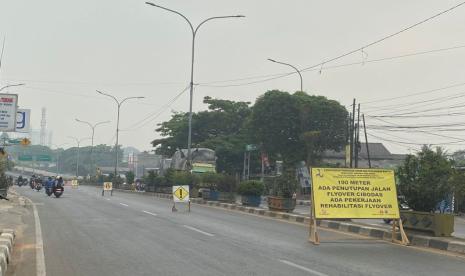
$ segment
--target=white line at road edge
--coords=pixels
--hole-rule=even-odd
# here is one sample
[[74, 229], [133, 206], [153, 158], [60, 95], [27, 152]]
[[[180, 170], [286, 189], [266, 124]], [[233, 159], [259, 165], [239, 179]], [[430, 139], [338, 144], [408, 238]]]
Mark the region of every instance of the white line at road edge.
[[186, 225], [184, 225], [182, 226], [188, 229], [192, 230], [210, 237], [214, 236], [214, 234], [209, 233], [193, 227]]
[[142, 212], [153, 216], [157, 216], [157, 214], [153, 213], [152, 213], [148, 211], [143, 210]]
[[314, 275], [321, 276], [329, 276], [329, 275], [313, 270], [308, 268], [291, 262], [286, 260], [280, 260], [282, 259], [278, 260], [283, 263], [293, 267], [296, 268], [300, 269], [300, 270], [308, 272]]
[[108, 201], [110, 201], [110, 199], [108, 198], [105, 199]]
[[43, 248], [43, 242], [40, 221], [36, 206], [35, 205], [30, 199], [25, 197], [30, 203], [33, 209], [34, 218], [35, 222], [35, 231], [36, 253], [36, 275], [39, 276], [46, 276], [46, 270], [44, 253]]
[[121, 205], [128, 207], [129, 205], [122, 203], [118, 203]]

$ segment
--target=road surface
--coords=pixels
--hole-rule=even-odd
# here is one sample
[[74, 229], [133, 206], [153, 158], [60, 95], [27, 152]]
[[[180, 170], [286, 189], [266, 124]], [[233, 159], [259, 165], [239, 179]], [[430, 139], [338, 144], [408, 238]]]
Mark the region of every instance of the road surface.
[[318, 247], [307, 242], [308, 229], [304, 226], [236, 212], [192, 204], [192, 212], [188, 213], [179, 205], [179, 212], [171, 213], [171, 201], [142, 195], [115, 192], [113, 196], [101, 196], [101, 189], [81, 186], [76, 190], [67, 187], [64, 196], [58, 199], [48, 197], [42, 192], [34, 192], [28, 186], [16, 189], [36, 203], [41, 225], [47, 275], [184, 275], [318, 275], [464, 275], [465, 261], [463, 257], [452, 256], [415, 248], [395, 245], [382, 241], [325, 230], [320, 231], [322, 243]]

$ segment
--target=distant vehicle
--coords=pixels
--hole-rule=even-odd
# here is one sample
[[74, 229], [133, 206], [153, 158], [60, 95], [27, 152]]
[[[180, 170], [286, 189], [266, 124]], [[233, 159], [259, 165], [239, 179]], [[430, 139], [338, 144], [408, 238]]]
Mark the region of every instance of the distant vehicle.
[[[191, 172], [196, 173], [216, 172], [216, 160], [217, 158], [214, 150], [206, 148], [191, 148], [192, 161], [192, 165]], [[178, 150], [174, 154], [171, 160], [171, 168], [177, 170], [187, 170], [187, 149]]]

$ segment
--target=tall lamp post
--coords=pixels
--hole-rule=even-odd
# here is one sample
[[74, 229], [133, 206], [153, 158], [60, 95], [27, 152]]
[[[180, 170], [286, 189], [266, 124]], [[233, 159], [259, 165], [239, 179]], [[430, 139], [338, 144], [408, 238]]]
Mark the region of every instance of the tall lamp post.
[[77, 156], [76, 173], [76, 178], [78, 178], [79, 166], [79, 156], [80, 144], [82, 141], [90, 139], [89, 137], [79, 139], [79, 138], [72, 136], [68, 136], [68, 138], [75, 140], [77, 144]]
[[190, 28], [192, 32], [191, 60], [191, 68], [190, 91], [189, 115], [188, 128], [188, 144], [187, 165], [191, 167], [191, 161], [192, 155], [191, 157], [192, 125], [192, 113], [193, 97], [194, 75], [195, 46], [195, 41], [196, 35], [200, 27], [205, 23], [209, 21], [217, 19], [232, 18], [239, 18], [246, 17], [243, 15], [221, 16], [210, 17], [204, 20], [194, 28], [193, 24], [191, 22], [186, 16], [179, 12], [150, 2], [146, 2], [146, 4], [155, 7], [174, 13], [180, 16], [188, 23]]
[[270, 61], [274, 63], [276, 63], [288, 66], [294, 69], [298, 74], [300, 78], [300, 91], [303, 91], [303, 80], [302, 75], [299, 69], [296, 67], [288, 63], [277, 61], [273, 59], [267, 59]]
[[19, 83], [21, 84], [12, 84], [1, 87], [0, 90], [1, 91], [4, 89], [11, 87], [22, 86], [26, 84], [23, 83]]
[[58, 145], [55, 144], [51, 145], [55, 147], [57, 152], [56, 155], [56, 175], [59, 175], [60, 171], [59, 170], [59, 152], [58, 150], [63, 146], [68, 144], [69, 143], [65, 143]]
[[108, 123], [110, 123], [110, 121], [104, 121], [93, 124], [90, 124], [92, 123], [86, 121], [80, 120], [76, 118], [75, 120], [78, 122], [86, 124], [91, 128], [92, 132], [91, 141], [90, 160], [91, 164], [90, 165], [92, 173], [94, 169], [93, 150], [94, 144], [94, 140], [95, 128], [100, 125]]
[[119, 129], [120, 109], [122, 104], [126, 101], [132, 99], [141, 99], [146, 98], [142, 96], [134, 97], [127, 97], [121, 100], [119, 100], [115, 97], [112, 95], [96, 90], [99, 94], [112, 98], [117, 104], [117, 120], [116, 131], [116, 135], [115, 152], [116, 150], [115, 157], [115, 177], [119, 176], [118, 175], [118, 160], [119, 155], [118, 153], [119, 133]]

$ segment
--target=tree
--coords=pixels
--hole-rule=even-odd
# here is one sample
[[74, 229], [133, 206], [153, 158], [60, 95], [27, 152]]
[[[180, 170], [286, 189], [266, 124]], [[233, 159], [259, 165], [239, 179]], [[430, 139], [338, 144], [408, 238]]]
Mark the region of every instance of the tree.
[[[251, 112], [248, 102], [236, 102], [228, 100], [216, 99], [209, 97], [204, 97], [204, 103], [208, 105], [208, 110], [199, 112], [193, 114], [193, 122], [192, 143], [193, 147], [202, 147], [209, 148], [215, 151], [218, 158], [217, 165], [218, 171], [223, 171], [232, 174], [241, 170], [244, 148], [247, 143], [245, 123]], [[156, 148], [156, 153], [171, 157], [178, 148], [186, 148], [188, 129], [188, 113], [174, 113], [169, 121], [161, 123], [156, 130], [163, 137], [152, 141], [152, 145]]]
[[454, 195], [455, 197], [455, 211], [458, 212], [465, 212], [465, 172], [461, 168], [459, 169], [455, 168], [452, 172], [451, 176], [449, 180], [452, 186]]
[[309, 95], [304, 92], [297, 92], [293, 94], [297, 101], [299, 106], [301, 121], [301, 138], [305, 144], [307, 149], [307, 164], [316, 164], [320, 159], [322, 152], [326, 150], [333, 150], [337, 151], [342, 149], [346, 142], [347, 132], [347, 120], [348, 114], [346, 108], [336, 101], [327, 99], [326, 97], [320, 96]]
[[304, 92], [297, 92], [292, 95], [286, 92], [273, 90], [266, 93], [258, 98], [252, 109], [251, 124], [251, 130], [255, 137], [257, 143], [261, 143], [266, 152], [272, 155], [282, 154], [285, 163], [292, 166], [296, 163], [302, 160], [307, 160], [307, 163], [312, 164], [316, 163], [324, 150], [332, 149], [337, 150], [341, 149], [346, 141], [347, 110], [336, 101], [320, 96], [313, 96], [309, 95]]
[[262, 149], [272, 157], [278, 155], [282, 155], [285, 166], [292, 166], [298, 161], [303, 159], [302, 150], [304, 146], [300, 138], [301, 130], [301, 119], [298, 102], [289, 93], [275, 90], [267, 92], [258, 98], [252, 109], [250, 124], [253, 137], [257, 143], [262, 145]]
[[452, 193], [453, 188], [449, 179], [453, 172], [451, 164], [443, 150], [439, 147], [434, 151], [425, 145], [420, 152], [415, 155], [408, 155], [402, 165], [397, 169], [396, 173], [398, 180], [398, 185], [402, 195], [404, 195], [410, 207], [417, 211], [423, 211], [430, 212], [434, 211], [438, 203]]
[[128, 171], [127, 173], [126, 171], [125, 177], [126, 175], [126, 180], [127, 184], [131, 184], [134, 183], [134, 179], [135, 177], [134, 172], [130, 171]]

